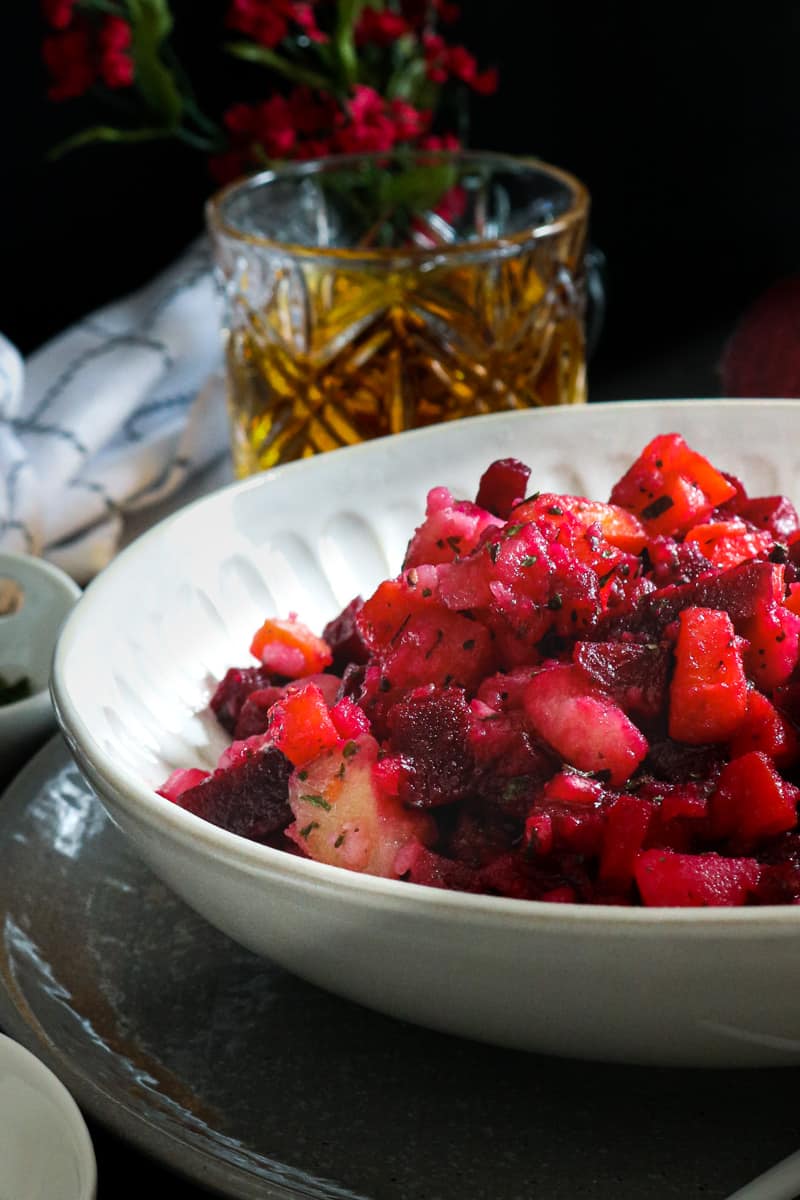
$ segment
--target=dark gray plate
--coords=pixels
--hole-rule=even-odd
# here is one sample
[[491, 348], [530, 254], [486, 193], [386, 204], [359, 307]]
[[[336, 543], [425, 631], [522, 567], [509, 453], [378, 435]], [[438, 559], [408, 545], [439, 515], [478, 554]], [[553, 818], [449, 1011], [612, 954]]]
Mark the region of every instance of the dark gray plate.
[[797, 1147], [798, 1071], [693, 1072], [587, 1065], [515, 1054], [412, 1028], [325, 994], [239, 948], [187, 909], [135, 858], [82, 779], [58, 737], [46, 746], [7, 791], [0, 804], [0, 1023], [49, 1063], [88, 1112], [152, 1156], [233, 1198], [361, 1197], [370, 1200], [531, 1200], [721, 1198]]

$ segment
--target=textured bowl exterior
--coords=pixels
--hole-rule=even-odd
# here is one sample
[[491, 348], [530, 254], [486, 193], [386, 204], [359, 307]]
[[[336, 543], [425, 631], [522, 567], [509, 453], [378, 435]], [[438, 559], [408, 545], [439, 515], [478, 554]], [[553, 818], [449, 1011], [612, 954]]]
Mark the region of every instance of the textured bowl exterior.
[[245, 664], [250, 634], [266, 615], [295, 611], [316, 629], [357, 593], [368, 594], [381, 578], [397, 573], [409, 534], [422, 517], [426, 489], [444, 483], [460, 496], [473, 496], [481, 473], [492, 459], [513, 454], [532, 465], [531, 487], [602, 497], [639, 449], [656, 433], [678, 431], [722, 468], [741, 476], [752, 494], [799, 493], [800, 402], [659, 402], [536, 411], [473, 419], [366, 444], [279, 469], [226, 488], [184, 509], [140, 538], [92, 583], [62, 630], [54, 662], [53, 694], [59, 719], [73, 753], [111, 815], [155, 872], [204, 917], [239, 942], [323, 987], [404, 1019], [497, 1044], [592, 1059], [683, 1065], [771, 1065], [800, 1062], [800, 912], [794, 908], [734, 910], [646, 910], [542, 904], [454, 893], [367, 877], [290, 856], [229, 834], [164, 801], [153, 790], [177, 766], [213, 765], [224, 740], [204, 709], [214, 684], [228, 666]]

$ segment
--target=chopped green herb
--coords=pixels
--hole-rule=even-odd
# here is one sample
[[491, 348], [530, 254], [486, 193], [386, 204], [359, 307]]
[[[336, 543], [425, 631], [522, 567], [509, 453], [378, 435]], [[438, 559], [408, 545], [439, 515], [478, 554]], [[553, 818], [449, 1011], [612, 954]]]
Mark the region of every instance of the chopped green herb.
[[349, 758], [355, 755], [358, 751], [358, 748], [354, 741], [349, 741], [344, 745], [342, 752], [344, 758]]
[[299, 831], [301, 837], [306, 841], [310, 834], [315, 828], [319, 828], [319, 823], [316, 821], [312, 821], [302, 829]]
[[509, 538], [519, 533], [523, 528], [523, 524], [514, 524], [506, 527], [505, 532], [505, 537]]
[[550, 610], [557, 611], [561, 609], [563, 605], [563, 598], [559, 593], [555, 593], [549, 600], [547, 606]]
[[428, 587], [424, 587], [421, 594], [423, 598], [429, 598], [432, 594], [432, 589]]
[[523, 568], [527, 568], [535, 565], [538, 561], [538, 556], [532, 555], [524, 555], [520, 561]]
[[307, 802], [326, 811], [330, 811], [332, 806], [322, 795], [316, 794], [305, 794], [300, 797], [301, 802]]
[[640, 514], [643, 519], [648, 520], [655, 519], [669, 510], [675, 504], [671, 496], [663, 495], [641, 510]]
[[563, 515], [563, 509], [558, 505], [551, 505], [547, 510], [547, 514], [555, 516], [559, 516]]
[[346, 835], [344, 831], [336, 837], [334, 844], [334, 848], [339, 848], [343, 844]]
[[298, 779], [301, 781], [306, 781], [308, 777], [308, 772], [304, 769], [298, 772]]
[[452, 535], [447, 537], [446, 541], [455, 554], [459, 554], [460, 546], [462, 540], [461, 536]]
[[489, 555], [493, 563], [497, 562], [500, 551], [500, 547], [499, 543], [489, 543], [488, 550]]

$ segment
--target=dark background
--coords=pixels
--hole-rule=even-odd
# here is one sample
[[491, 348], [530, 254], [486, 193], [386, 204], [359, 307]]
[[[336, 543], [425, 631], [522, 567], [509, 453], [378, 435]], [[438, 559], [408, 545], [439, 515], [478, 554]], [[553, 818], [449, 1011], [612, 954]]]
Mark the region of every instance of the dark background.
[[[741, 313], [769, 283], [800, 268], [800, 90], [796, 68], [800, 49], [800, 4], [768, 2], [742, 10], [713, 1], [666, 6], [641, 3], [540, 5], [530, 0], [467, 0], [457, 36], [486, 64], [498, 65], [502, 82], [497, 96], [473, 103], [472, 146], [539, 155], [574, 171], [587, 183], [593, 198], [592, 238], [607, 258], [608, 313], [604, 333], [589, 374], [594, 396], [606, 399], [615, 386], [635, 388], [638, 373], [649, 394], [659, 394], [661, 364], [668, 394], [671, 363], [684, 362], [683, 389], [720, 390], [715, 368], [722, 344]], [[0, 294], [0, 328], [27, 352], [83, 313], [142, 282], [164, 265], [202, 228], [202, 203], [212, 186], [201, 156], [173, 143], [84, 149], [56, 163], [45, 161], [46, 148], [83, 123], [81, 103], [55, 105], [45, 100], [46, 80], [38, 53], [42, 30], [36, 0], [23, 0], [6, 7], [0, 42], [0, 95], [5, 133], [0, 204], [0, 248], [4, 285]], [[239, 78], [246, 94], [251, 68], [225, 61], [215, 49], [225, 5], [219, 0], [177, 0], [176, 11], [183, 16], [181, 47], [211, 109]], [[198, 26], [213, 27], [213, 38], [198, 36]]]

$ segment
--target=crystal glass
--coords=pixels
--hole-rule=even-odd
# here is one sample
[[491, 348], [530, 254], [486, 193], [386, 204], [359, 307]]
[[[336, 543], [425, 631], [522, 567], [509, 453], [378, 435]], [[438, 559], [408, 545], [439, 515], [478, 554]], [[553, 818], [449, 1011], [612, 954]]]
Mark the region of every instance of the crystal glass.
[[541, 405], [575, 404], [585, 400], [585, 252], [589, 195], [581, 183], [564, 171], [538, 161], [480, 152], [406, 152], [335, 157], [269, 170], [228, 186], [209, 201], [207, 216], [224, 297], [224, 325], [232, 451], [236, 473], [242, 477], [280, 463], [416, 427], [478, 414]]

